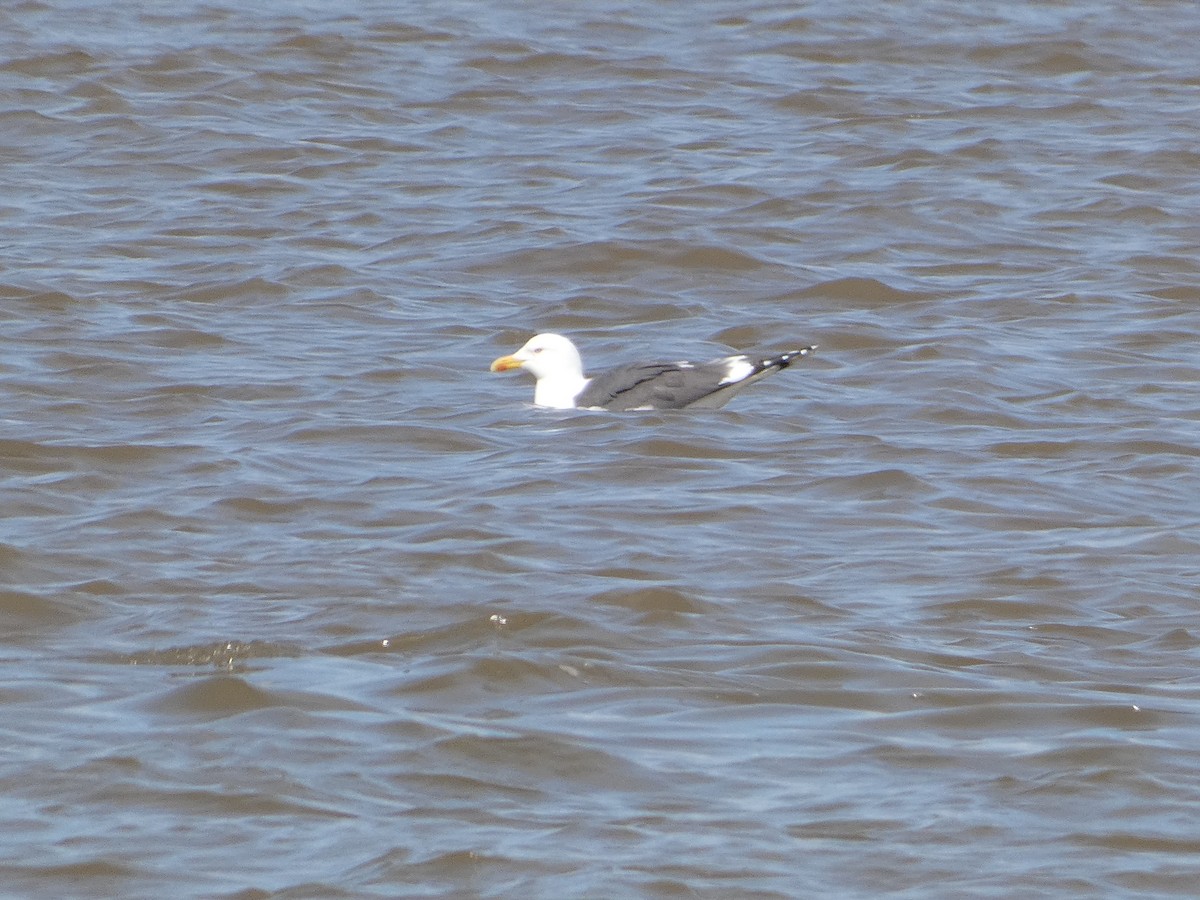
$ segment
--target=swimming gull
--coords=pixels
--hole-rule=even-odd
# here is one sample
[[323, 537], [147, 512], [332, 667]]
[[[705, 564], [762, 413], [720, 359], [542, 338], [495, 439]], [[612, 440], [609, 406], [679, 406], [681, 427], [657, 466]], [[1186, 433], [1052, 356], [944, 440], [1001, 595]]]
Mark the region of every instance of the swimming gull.
[[773, 355], [735, 355], [704, 362], [633, 363], [590, 376], [584, 375], [581, 357], [574, 344], [561, 334], [543, 333], [532, 337], [518, 352], [495, 359], [490, 368], [494, 373], [522, 369], [536, 377], [534, 403], [539, 406], [562, 409], [581, 408], [620, 410], [696, 408], [718, 409], [744, 387], [786, 367], [815, 350], [815, 345]]

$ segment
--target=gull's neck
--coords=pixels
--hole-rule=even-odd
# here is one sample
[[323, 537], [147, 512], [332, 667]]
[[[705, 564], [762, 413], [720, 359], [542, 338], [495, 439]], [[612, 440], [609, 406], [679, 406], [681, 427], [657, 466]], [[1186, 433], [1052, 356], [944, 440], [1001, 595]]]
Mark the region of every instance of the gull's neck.
[[534, 403], [539, 406], [562, 409], [574, 408], [576, 399], [589, 380], [580, 374], [574, 374], [564, 375], [560, 373], [555, 377], [543, 377], [538, 379], [535, 386]]

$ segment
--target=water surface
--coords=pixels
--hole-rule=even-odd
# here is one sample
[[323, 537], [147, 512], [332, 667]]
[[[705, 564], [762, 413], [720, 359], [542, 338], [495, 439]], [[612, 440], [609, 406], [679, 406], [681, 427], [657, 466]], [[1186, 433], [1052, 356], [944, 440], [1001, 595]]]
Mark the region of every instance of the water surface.
[[[0, 13], [0, 530], [1, 883], [20, 897], [1192, 897], [1197, 881], [1200, 382], [1200, 102], [1194, 64], [1200, 28], [1192, 3], [954, 4], [504, 4], [114, 4], [10, 3]], [[489, 375], [488, 362], [542, 329], [570, 334], [593, 365], [819, 343], [819, 353], [712, 412], [607, 414], [536, 410], [529, 381]]]

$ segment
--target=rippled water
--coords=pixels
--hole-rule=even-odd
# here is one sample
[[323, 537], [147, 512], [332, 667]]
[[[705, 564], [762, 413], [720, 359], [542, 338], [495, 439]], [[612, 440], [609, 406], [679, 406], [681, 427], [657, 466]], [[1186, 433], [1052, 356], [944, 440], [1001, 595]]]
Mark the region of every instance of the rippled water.
[[[114, 4], [23, 2], [0, 8], [0, 620], [3, 624], [0, 884], [22, 897], [1191, 897], [1196, 890], [1200, 658], [1200, 351], [1200, 21], [1191, 2], [682, 4]], [[819, 343], [820, 352], [713, 412], [609, 414], [536, 410], [529, 381], [489, 375], [486, 364], [541, 329], [569, 333], [595, 365]]]

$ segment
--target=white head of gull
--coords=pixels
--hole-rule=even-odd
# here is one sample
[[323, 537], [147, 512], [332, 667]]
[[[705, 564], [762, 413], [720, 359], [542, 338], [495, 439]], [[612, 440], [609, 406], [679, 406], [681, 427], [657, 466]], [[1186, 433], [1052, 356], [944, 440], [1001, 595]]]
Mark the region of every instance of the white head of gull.
[[574, 408], [576, 398], [589, 380], [584, 377], [582, 361], [578, 350], [570, 340], [561, 335], [550, 333], [537, 334], [512, 355], [500, 357], [491, 364], [491, 371], [500, 372], [521, 368], [531, 373], [536, 379], [534, 404], [554, 408]]
[[534, 404], [541, 406], [560, 409], [583, 408], [618, 410], [643, 409], [718, 408], [744, 387], [787, 367], [795, 360], [816, 350], [815, 345], [772, 355], [734, 355], [705, 362], [633, 363], [587, 377], [584, 373], [580, 354], [572, 342], [561, 334], [543, 333], [535, 336], [516, 352], [496, 359], [490, 366], [493, 373], [522, 369], [536, 377]]

